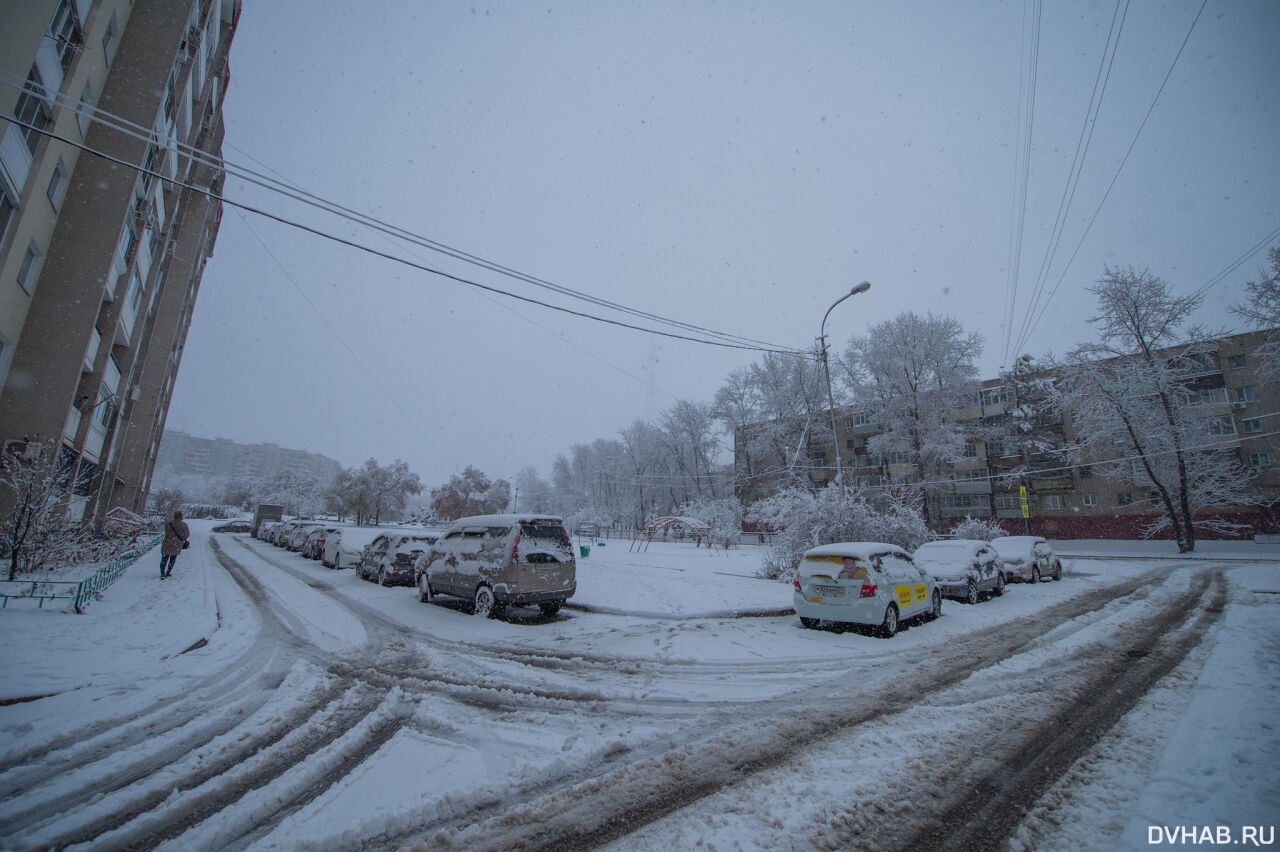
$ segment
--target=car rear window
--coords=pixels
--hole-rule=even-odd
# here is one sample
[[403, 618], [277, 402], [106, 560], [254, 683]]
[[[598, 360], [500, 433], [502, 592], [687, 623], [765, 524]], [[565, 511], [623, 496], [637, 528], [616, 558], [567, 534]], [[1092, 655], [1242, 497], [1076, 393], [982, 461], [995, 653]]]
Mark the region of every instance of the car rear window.
[[568, 533], [562, 525], [551, 523], [535, 523], [521, 523], [521, 532], [522, 538], [540, 539], [563, 544], [569, 543]]

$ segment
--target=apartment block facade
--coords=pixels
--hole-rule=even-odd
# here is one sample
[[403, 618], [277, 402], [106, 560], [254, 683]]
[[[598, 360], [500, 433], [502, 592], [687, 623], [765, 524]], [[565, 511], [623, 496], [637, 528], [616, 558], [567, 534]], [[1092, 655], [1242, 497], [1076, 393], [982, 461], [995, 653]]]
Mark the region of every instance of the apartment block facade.
[[0, 438], [9, 452], [32, 452], [45, 441], [56, 440], [64, 469], [71, 516], [100, 521], [114, 506], [143, 510], [196, 297], [221, 221], [223, 102], [229, 82], [228, 54], [240, 11], [240, 0], [0, 0], [0, 115], [10, 119], [0, 123]]
[[154, 473], [205, 477], [256, 482], [286, 473], [305, 479], [312, 479], [323, 487], [333, 482], [342, 469], [339, 462], [324, 455], [280, 447], [272, 443], [242, 444], [226, 439], [211, 439], [196, 437], [181, 431], [169, 430], [164, 433]]
[[[1031, 532], [1053, 538], [1136, 538], [1159, 513], [1152, 494], [1142, 482], [1120, 482], [1097, 471], [1107, 460], [1069, 462], [1052, 450], [1029, 456], [1016, 451], [1015, 442], [999, 437], [1017, 403], [1014, 390], [999, 379], [984, 380], [972, 406], [951, 415], [971, 427], [963, 457], [952, 464], [936, 511], [944, 523], [970, 517], [996, 520], [1011, 533]], [[1205, 513], [1242, 526], [1241, 535], [1280, 532], [1280, 383], [1260, 377], [1256, 352], [1274, 331], [1238, 334], [1218, 339], [1189, 389], [1189, 415], [1208, 419], [1217, 445], [1229, 449], [1247, 471], [1254, 505], [1213, 507]], [[867, 442], [881, 432], [872, 412], [853, 408], [836, 412], [837, 441], [845, 482], [871, 496], [912, 471], [905, 453], [873, 454]], [[1065, 448], [1076, 438], [1070, 412], [1056, 411], [1037, 414], [1032, 427], [1041, 447]], [[828, 439], [811, 458], [802, 460], [804, 475], [817, 486], [833, 481], [836, 467], [832, 442]], [[797, 468], [779, 459], [760, 466], [782, 472]], [[1023, 488], [1026, 492], [1027, 518], [1023, 517]], [[776, 488], [786, 480], [780, 474], [772, 484]], [[735, 448], [741, 453], [740, 435]]]

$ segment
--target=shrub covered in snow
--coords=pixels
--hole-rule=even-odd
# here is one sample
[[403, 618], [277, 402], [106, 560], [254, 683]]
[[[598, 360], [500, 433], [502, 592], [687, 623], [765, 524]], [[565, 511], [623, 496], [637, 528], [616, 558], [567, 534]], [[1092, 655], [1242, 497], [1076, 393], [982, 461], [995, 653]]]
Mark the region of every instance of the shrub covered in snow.
[[911, 550], [934, 538], [917, 506], [903, 501], [886, 498], [874, 505], [857, 495], [851, 495], [833, 486], [816, 493], [799, 488], [782, 491], [753, 505], [746, 519], [762, 527], [781, 530], [764, 554], [759, 576], [790, 581], [804, 551], [818, 545], [848, 541], [868, 541], [890, 543]]
[[684, 503], [676, 512], [677, 516], [694, 518], [707, 524], [726, 547], [732, 547], [736, 544], [741, 528], [741, 506], [735, 497], [717, 499], [701, 499]]
[[989, 541], [1007, 534], [1005, 530], [995, 521], [975, 518], [966, 515], [965, 519], [953, 529], [952, 536], [958, 539], [969, 539], [985, 541]]

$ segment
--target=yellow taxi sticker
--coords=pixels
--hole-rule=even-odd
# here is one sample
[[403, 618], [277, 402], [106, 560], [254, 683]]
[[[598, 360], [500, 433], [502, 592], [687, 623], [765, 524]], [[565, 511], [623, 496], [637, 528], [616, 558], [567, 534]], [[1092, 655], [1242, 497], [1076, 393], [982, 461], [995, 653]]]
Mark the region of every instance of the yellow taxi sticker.
[[807, 598], [810, 603], [819, 604], [824, 602], [824, 596], [811, 596]]
[[913, 595], [912, 587], [908, 585], [902, 586], [895, 586], [895, 591], [900, 607], [908, 607], [912, 605]]
[[914, 601], [917, 603], [928, 600], [929, 596], [927, 584], [916, 584], [914, 587]]

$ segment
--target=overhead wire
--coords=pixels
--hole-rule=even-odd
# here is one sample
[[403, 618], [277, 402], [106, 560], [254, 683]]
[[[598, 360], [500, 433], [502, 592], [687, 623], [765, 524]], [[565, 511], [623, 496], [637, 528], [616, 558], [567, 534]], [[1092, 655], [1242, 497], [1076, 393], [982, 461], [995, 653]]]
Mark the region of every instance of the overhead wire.
[[[1027, 211], [1027, 200], [1034, 129], [1034, 119], [1037, 85], [1042, 8], [1042, 0], [1028, 0], [1033, 9], [1030, 25], [1029, 50], [1023, 54], [1020, 71], [1019, 110], [1019, 141], [1015, 163], [1013, 213], [1011, 219], [1010, 250], [1007, 270], [1006, 303], [1003, 327], [1004, 348], [1002, 362], [1008, 364], [1013, 334], [1012, 328], [1016, 306]], [[1028, 28], [1024, 11], [1024, 33]]]
[[1064, 231], [1069, 213], [1084, 167], [1118, 47], [1128, 9], [1128, 0], [1117, 0], [1107, 39], [1095, 78], [1094, 85], [1078, 139], [1072, 162], [1046, 249], [1012, 349], [1015, 354], [1024, 344], [1029, 333], [1028, 327], [1033, 318]]
[[[734, 335], [634, 308], [551, 282], [415, 233], [370, 215], [360, 212], [183, 143], [177, 143], [177, 149], [193, 159], [221, 170], [238, 179], [322, 211], [418, 246], [561, 295], [621, 313], [718, 340], [729, 347], [807, 356], [806, 351], [773, 344], [740, 335]], [[144, 141], [155, 142], [152, 130], [68, 95], [43, 89], [55, 102], [80, 114], [85, 114], [122, 133]], [[25, 88], [27, 80], [0, 68], [0, 84], [17, 89]], [[642, 331], [659, 334], [663, 332], [566, 309], [569, 313]], [[559, 307], [491, 287], [496, 292], [555, 309]], [[445, 275], [463, 283], [477, 283], [427, 267], [430, 272]], [[98, 154], [87, 146], [62, 137], [55, 138]], [[279, 221], [304, 228], [299, 222], [276, 216]], [[265, 215], [260, 209], [240, 203], [241, 208]], [[694, 340], [688, 336], [666, 333], [672, 338]], [[316, 235], [332, 238], [327, 232], [310, 229]], [[236, 203], [224, 197], [219, 197], [228, 203]], [[713, 343], [709, 340], [698, 340], [694, 342]], [[40, 129], [46, 135], [56, 135]]]
[[269, 211], [260, 207], [232, 199], [212, 189], [185, 182], [95, 149], [85, 144], [8, 115], [0, 116], [11, 123], [24, 127], [114, 163], [152, 176], [169, 184], [193, 191], [220, 202], [369, 254], [491, 293], [578, 317], [654, 335], [725, 348], [773, 353], [799, 357], [810, 357], [810, 353], [800, 349], [780, 348], [699, 337], [651, 328], [578, 310], [544, 301], [491, 285], [435, 267], [413, 261]]
[[[1209, 0], [1204, 0], [1181, 43], [1137, 130], [1098, 204], [1085, 227], [1077, 244], [1056, 282], [1033, 320], [1027, 328], [1022, 339], [1024, 343], [1041, 320], [1059, 289], [1100, 213], [1135, 147], [1195, 29]], [[1207, 291], [1260, 249], [1254, 248], [1200, 289], [1199, 294]]]

